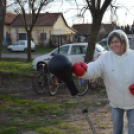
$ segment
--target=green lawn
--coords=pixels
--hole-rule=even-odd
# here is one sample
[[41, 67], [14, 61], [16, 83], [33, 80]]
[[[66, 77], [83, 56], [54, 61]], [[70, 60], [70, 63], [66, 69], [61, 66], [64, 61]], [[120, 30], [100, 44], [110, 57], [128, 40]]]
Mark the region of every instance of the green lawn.
[[0, 61], [0, 71], [3, 76], [3, 77], [7, 77], [11, 76], [16, 77], [20, 76], [18, 77], [25, 76], [31, 76], [36, 70], [35, 71], [32, 67], [32, 62], [27, 62], [27, 59], [21, 58], [1, 58]]
[[36, 48], [35, 52], [31, 52], [34, 53], [39, 53], [44, 54], [48, 53], [56, 48], [50, 48], [40, 47], [36, 47]]
[[[68, 122], [65, 122], [64, 119], [64, 114], [66, 114], [67, 110], [69, 113], [69, 110], [78, 106], [78, 103], [72, 103], [67, 100], [54, 102], [48, 101], [43, 102], [41, 101], [36, 100], [20, 99], [16, 97], [11, 97], [7, 95], [0, 95], [0, 100], [1, 104], [0, 109], [0, 113], [6, 113], [6, 115], [4, 119], [4, 121], [0, 122], [0, 134], [20, 134], [21, 131], [32, 131], [37, 133], [46, 134], [68, 134], [70, 133], [75, 134], [73, 133], [81, 134], [81, 130], [80, 129], [73, 126]], [[49, 115], [55, 115], [55, 117], [61, 117], [59, 118], [53, 118], [52, 116]], [[50, 116], [49, 118], [46, 117]], [[9, 118], [10, 116], [12, 119]], [[8, 114], [8, 119], [7, 117]]]
[[[33, 74], [34, 71], [37, 71], [33, 69], [32, 66], [32, 61], [30, 62], [28, 62], [26, 58], [0, 58], [0, 70], [2, 74], [3, 72], [4, 76], [12, 75], [11, 74], [15, 76], [25, 75], [29, 75]], [[56, 48], [50, 48], [40, 47], [36, 47], [36, 51], [31, 53], [34, 54], [34, 53], [37, 54], [37, 53], [44, 54], [48, 53], [54, 49]], [[7, 46], [3, 46], [2, 52], [7, 52], [6, 47]], [[19, 52], [16, 53], [19, 54]]]

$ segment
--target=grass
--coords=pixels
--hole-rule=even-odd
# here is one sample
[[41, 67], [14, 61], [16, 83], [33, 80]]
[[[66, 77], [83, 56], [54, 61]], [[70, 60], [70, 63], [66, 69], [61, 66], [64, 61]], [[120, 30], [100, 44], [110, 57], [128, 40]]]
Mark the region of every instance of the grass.
[[35, 52], [31, 52], [34, 53], [36, 53], [45, 54], [50, 52], [56, 48], [52, 48], [40, 47], [36, 47], [36, 48]]
[[27, 59], [23, 58], [11, 58], [3, 57], [1, 58], [0, 59], [0, 64], [12, 64], [10, 63], [15, 64], [30, 64], [31, 66], [32, 62], [28, 62]]
[[36, 70], [35, 71], [32, 67], [32, 62], [27, 62], [27, 60], [23, 58], [1, 58], [0, 61], [0, 67], [1, 75], [2, 73], [3, 77], [7, 77], [6, 78], [10, 76], [15, 77], [27, 76], [31, 76]]
[[33, 115], [37, 114], [48, 115], [63, 115], [65, 111], [64, 110], [65, 108], [69, 110], [70, 109], [73, 107], [75, 107], [79, 104], [77, 103], [65, 102], [64, 103], [60, 102], [62, 103], [56, 102], [58, 103], [52, 103], [48, 101], [47, 101], [43, 103], [41, 101], [37, 101], [23, 100], [18, 98], [12, 97], [10, 97], [6, 95], [0, 95], [0, 99], [3, 103], [1, 104], [0, 111], [5, 111], [5, 110], [10, 113], [15, 115], [16, 114], [20, 114], [20, 112], [26, 114], [24, 115], [30, 114], [30, 115], [34, 114]]
[[[31, 130], [37, 132], [39, 132], [45, 134], [61, 134], [72, 133], [76, 133], [80, 134], [81, 130], [69, 124], [69, 122], [66, 122], [61, 119], [63, 118], [55, 119], [51, 118], [51, 117], [48, 119], [44, 117], [50, 115], [62, 116], [61, 117], [65, 114], [65, 110], [67, 113], [67, 110], [62, 109], [63, 106], [67, 107], [68, 110], [72, 108], [77, 105], [76, 103], [72, 103], [68, 101], [64, 101], [63, 103], [55, 102], [46, 101], [42, 103], [41, 101], [34, 100], [22, 99], [15, 97], [11, 97], [7, 95], [0, 95], [0, 102], [1, 106], [0, 109], [0, 113], [2, 113], [6, 114], [6, 117], [7, 119], [0, 124], [0, 134], [9, 134], [7, 133], [14, 134], [20, 134], [18, 133], [22, 130], [25, 131], [29, 131]], [[12, 117], [12, 119], [8, 118], [10, 116]]]
[[17, 131], [19, 130], [15, 130], [17, 129], [13, 127], [10, 127], [3, 130], [0, 130], [0, 134], [21, 134]]
[[[32, 67], [32, 61], [30, 62], [28, 62], [26, 58], [0, 58], [0, 70], [4, 75], [5, 77], [9, 77], [9, 75], [15, 76], [28, 75], [32, 75], [35, 70]], [[54, 49], [54, 48], [38, 47], [36, 47], [36, 51], [31, 53], [41, 53], [39, 54], [43, 53], [42, 54], [48, 53]], [[6, 52], [7, 50], [6, 51], [6, 46], [3, 46], [2, 52]], [[18, 54], [19, 54], [19, 52], [15, 53]]]

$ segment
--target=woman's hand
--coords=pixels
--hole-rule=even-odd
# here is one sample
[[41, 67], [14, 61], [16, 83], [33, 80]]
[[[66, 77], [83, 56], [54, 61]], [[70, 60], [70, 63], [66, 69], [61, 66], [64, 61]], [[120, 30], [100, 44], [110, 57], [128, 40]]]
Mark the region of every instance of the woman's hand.
[[82, 62], [76, 62], [72, 67], [72, 69], [73, 73], [77, 76], [83, 76], [85, 72], [86, 72], [88, 67], [86, 63]]

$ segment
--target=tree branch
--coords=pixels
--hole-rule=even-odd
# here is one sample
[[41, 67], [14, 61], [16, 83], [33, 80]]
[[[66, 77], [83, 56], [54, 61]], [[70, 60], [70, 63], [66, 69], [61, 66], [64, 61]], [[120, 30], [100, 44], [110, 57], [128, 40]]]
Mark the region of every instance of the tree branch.
[[109, 6], [112, 1], [113, 0], [105, 0], [105, 1], [102, 6], [100, 12], [101, 10], [102, 15], [106, 10], [108, 6]]

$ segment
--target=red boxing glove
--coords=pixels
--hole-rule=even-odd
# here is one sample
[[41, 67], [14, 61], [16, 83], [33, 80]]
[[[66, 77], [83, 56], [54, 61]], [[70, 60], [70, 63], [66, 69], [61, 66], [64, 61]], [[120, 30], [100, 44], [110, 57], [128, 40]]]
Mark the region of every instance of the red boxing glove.
[[133, 84], [129, 86], [129, 89], [132, 95], [133, 94], [134, 96], [134, 84]]
[[86, 72], [88, 67], [86, 63], [82, 62], [77, 62], [73, 65], [72, 69], [73, 73], [77, 76], [83, 76], [85, 72]]

